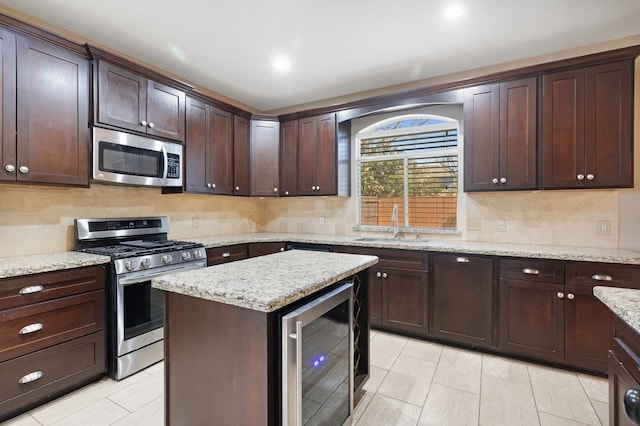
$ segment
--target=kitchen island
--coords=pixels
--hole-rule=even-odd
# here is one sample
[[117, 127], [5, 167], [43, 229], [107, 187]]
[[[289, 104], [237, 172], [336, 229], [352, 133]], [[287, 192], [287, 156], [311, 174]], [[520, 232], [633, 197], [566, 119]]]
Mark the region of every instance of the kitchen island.
[[280, 337], [277, 330], [279, 317], [333, 288], [345, 279], [354, 279], [354, 334], [356, 387], [368, 376], [369, 357], [368, 338], [368, 281], [366, 269], [378, 262], [375, 256], [314, 252], [294, 250], [196, 270], [168, 275], [152, 280], [153, 287], [166, 291], [165, 322], [165, 424], [250, 424], [271, 425], [280, 424]]

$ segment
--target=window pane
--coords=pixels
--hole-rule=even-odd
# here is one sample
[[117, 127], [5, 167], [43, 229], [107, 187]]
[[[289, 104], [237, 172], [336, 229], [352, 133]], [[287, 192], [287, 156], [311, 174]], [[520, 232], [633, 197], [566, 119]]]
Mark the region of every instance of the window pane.
[[455, 229], [457, 224], [457, 211], [458, 173], [457, 156], [445, 156], [441, 157], [429, 157], [413, 158], [409, 160], [408, 165], [409, 222], [408, 226], [415, 227], [448, 228]]
[[380, 161], [361, 162], [361, 225], [388, 226], [394, 225], [391, 220], [393, 204], [398, 204], [399, 210], [399, 224], [403, 224], [404, 211], [403, 207], [404, 187], [404, 160], [400, 159]]

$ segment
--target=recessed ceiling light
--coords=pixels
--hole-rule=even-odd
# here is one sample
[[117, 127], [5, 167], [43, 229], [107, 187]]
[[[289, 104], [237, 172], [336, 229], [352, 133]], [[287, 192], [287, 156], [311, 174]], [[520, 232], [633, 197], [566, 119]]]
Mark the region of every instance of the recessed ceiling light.
[[454, 3], [446, 6], [443, 12], [443, 17], [447, 20], [456, 20], [460, 18], [464, 15], [465, 9], [463, 5], [458, 3]]
[[280, 73], [284, 73], [290, 70], [291, 66], [291, 60], [285, 55], [278, 55], [273, 59], [272, 64], [272, 66], [275, 71]]

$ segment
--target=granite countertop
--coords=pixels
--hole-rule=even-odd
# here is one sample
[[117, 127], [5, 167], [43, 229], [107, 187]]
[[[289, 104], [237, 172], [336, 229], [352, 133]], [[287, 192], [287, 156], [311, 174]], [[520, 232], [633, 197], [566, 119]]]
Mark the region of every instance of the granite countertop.
[[640, 265], [640, 252], [621, 249], [580, 247], [521, 244], [507, 243], [492, 243], [419, 239], [401, 239], [397, 240], [381, 237], [337, 236], [309, 234], [254, 233], [250, 234], [227, 235], [196, 238], [189, 239], [203, 244], [208, 248], [218, 247], [227, 245], [258, 242], [294, 242], [382, 248], [388, 248], [471, 254], [534, 258], [577, 261], [581, 261]]
[[8, 257], [0, 258], [0, 278], [5, 278], [68, 269], [109, 263], [111, 259], [107, 256], [103, 256], [77, 252], [73, 251], [61, 252]]
[[593, 288], [593, 294], [609, 308], [613, 312], [625, 322], [640, 335], [640, 289], [617, 288], [602, 286], [597, 286]]
[[377, 257], [360, 255], [292, 250], [284, 252], [188, 271], [180, 272], [152, 279], [152, 286], [159, 289], [264, 312], [272, 312], [291, 303], [354, 274], [377, 263]]

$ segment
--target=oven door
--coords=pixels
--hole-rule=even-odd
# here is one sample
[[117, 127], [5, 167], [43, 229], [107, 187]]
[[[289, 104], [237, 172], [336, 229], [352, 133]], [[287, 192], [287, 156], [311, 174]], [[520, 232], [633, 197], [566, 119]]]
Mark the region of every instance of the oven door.
[[353, 283], [348, 282], [282, 317], [282, 422], [283, 426], [317, 425], [332, 424], [339, 425], [350, 424], [353, 407]]
[[121, 274], [116, 276], [116, 356], [119, 357], [163, 339], [164, 303], [164, 292], [151, 287], [151, 278], [165, 275], [169, 273], [192, 269], [198, 269], [206, 266], [206, 261], [201, 260], [185, 265], [157, 268], [152, 271], [143, 271]]

